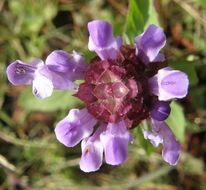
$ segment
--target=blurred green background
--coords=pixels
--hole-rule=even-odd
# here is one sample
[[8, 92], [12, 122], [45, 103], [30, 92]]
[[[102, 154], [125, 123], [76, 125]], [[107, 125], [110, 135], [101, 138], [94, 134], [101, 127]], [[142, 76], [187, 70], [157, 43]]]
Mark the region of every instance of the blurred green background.
[[[149, 190], [206, 190], [206, 184], [206, 81], [206, 0], [200, 0], [113, 0], [0, 0], [0, 189], [65, 190], [87, 189], [118, 190], [132, 189]], [[163, 51], [166, 55], [170, 66], [188, 73], [190, 81], [190, 91], [188, 97], [172, 103], [172, 113], [167, 121], [176, 136], [182, 144], [182, 151], [179, 164], [175, 167], [168, 166], [161, 158], [161, 147], [154, 150], [149, 142], [144, 140], [140, 128], [134, 129], [134, 143], [129, 146], [129, 160], [124, 164], [117, 167], [103, 165], [98, 172], [86, 174], [80, 171], [78, 164], [81, 153], [80, 146], [70, 149], [65, 147], [56, 140], [54, 133], [55, 124], [67, 114], [70, 108], [81, 107], [82, 103], [68, 93], [56, 91], [51, 97], [44, 100], [37, 100], [32, 96], [31, 88], [22, 86], [16, 87], [10, 85], [6, 77], [5, 71], [8, 64], [17, 59], [28, 61], [35, 57], [44, 59], [52, 50], [61, 49], [70, 52], [74, 50], [82, 52], [87, 61], [95, 55], [87, 50], [88, 39], [87, 22], [94, 19], [104, 19], [113, 24], [114, 34], [123, 35], [125, 43], [133, 43], [133, 38], [140, 33], [151, 23], [159, 25], [163, 28], [167, 36], [167, 44]]]

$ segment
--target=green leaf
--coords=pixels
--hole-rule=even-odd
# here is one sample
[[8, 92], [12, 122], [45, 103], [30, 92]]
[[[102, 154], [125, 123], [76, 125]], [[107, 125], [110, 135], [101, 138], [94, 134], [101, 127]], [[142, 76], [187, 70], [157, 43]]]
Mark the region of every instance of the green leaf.
[[150, 128], [148, 127], [146, 122], [144, 122], [138, 126], [136, 132], [137, 137], [139, 141], [139, 143], [146, 152], [148, 156], [149, 155], [153, 152], [154, 152], [154, 148], [152, 144], [151, 145], [150, 141], [145, 139], [143, 135], [142, 129], [146, 129]]
[[145, 24], [144, 16], [143, 15], [143, 11], [144, 13], [148, 12], [149, 7], [148, 6], [148, 0], [143, 1], [146, 3], [141, 3], [141, 5], [144, 5], [144, 10], [140, 8], [138, 4], [139, 4], [137, 0], [130, 0], [129, 9], [127, 17], [127, 24], [125, 33], [126, 33], [130, 40], [131, 42], [134, 38], [134, 37], [142, 32], [143, 32]]
[[194, 85], [196, 85], [198, 82], [198, 78], [195, 67], [195, 64], [192, 62], [184, 60], [178, 60], [178, 62], [176, 61], [171, 61], [169, 62], [169, 66], [173, 68], [174, 69], [180, 70], [184, 72], [188, 75], [189, 81], [191, 86]]
[[206, 7], [206, 1], [204, 0], [196, 0], [195, 2], [201, 6], [204, 7]]
[[145, 27], [146, 27], [150, 24], [154, 24], [158, 25], [158, 21], [156, 12], [153, 4], [153, 0], [130, 0], [129, 9], [127, 17], [126, 26], [124, 34], [125, 35], [129, 38], [130, 42], [130, 43], [134, 41], [134, 37], [138, 35], [144, 31]]
[[50, 97], [43, 99], [38, 99], [33, 96], [31, 88], [27, 88], [21, 95], [19, 99], [19, 103], [25, 110], [29, 112], [32, 111], [48, 111], [46, 112], [52, 111], [63, 110], [81, 106], [82, 102], [77, 98], [71, 95], [73, 94], [69, 92], [59, 91], [54, 91], [51, 97]]
[[54, 0], [49, 1], [45, 0], [38, 1], [38, 3], [33, 3], [33, 1], [24, 0], [18, 1], [20, 0], [13, 0], [9, 1], [9, 7], [12, 13], [13, 14], [17, 16], [18, 18], [20, 33], [23, 34], [30, 36], [30, 34], [37, 34], [45, 23], [50, 20], [56, 15], [57, 11], [57, 2], [58, 1]]
[[176, 102], [172, 102], [170, 105], [171, 109], [171, 112], [169, 117], [166, 121], [166, 122], [169, 126], [172, 131], [175, 135], [178, 140], [182, 143], [184, 142], [185, 133], [186, 121], [184, 114], [183, 108], [177, 103]]
[[150, 24], [154, 24], [158, 26], [159, 25], [158, 16], [157, 12], [154, 6], [154, 2], [153, 0], [149, 0], [149, 8], [147, 20], [145, 26], [146, 29]]

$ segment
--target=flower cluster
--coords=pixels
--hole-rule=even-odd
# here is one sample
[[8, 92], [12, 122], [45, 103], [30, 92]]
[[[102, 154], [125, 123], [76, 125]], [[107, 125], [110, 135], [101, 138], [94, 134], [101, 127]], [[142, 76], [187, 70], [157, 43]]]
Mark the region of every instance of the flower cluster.
[[[73, 147], [81, 142], [82, 155], [80, 162], [80, 169], [86, 172], [90, 172], [98, 170], [102, 164], [103, 160], [103, 155], [107, 164], [114, 165], [119, 165], [126, 161], [128, 156], [128, 144], [132, 142], [133, 138], [130, 129], [135, 127], [143, 120], [147, 118], [151, 125], [151, 130], [143, 130], [144, 139], [149, 139], [156, 148], [161, 142], [163, 145], [162, 155], [163, 159], [171, 165], [177, 164], [181, 147], [170, 129], [164, 121], [170, 115], [170, 104], [171, 100], [187, 96], [189, 82], [186, 74], [180, 71], [167, 67], [164, 56], [159, 50], [165, 46], [166, 38], [162, 29], [154, 25], [150, 25], [145, 32], [135, 38], [135, 46], [123, 45], [121, 37], [114, 37], [112, 30], [112, 26], [107, 22], [100, 20], [96, 20], [88, 23], [89, 38], [88, 47], [90, 51], [95, 51], [97, 56], [91, 60], [90, 64], [86, 65], [81, 55], [74, 51], [72, 55], [60, 50], [53, 51], [46, 59], [45, 64], [41, 60], [37, 59], [29, 64], [26, 64], [18, 60], [10, 64], [7, 69], [7, 75], [10, 82], [15, 85], [33, 85], [33, 94], [39, 98], [46, 98], [52, 94], [53, 89], [57, 89], [73, 91], [75, 95], [85, 103], [85, 108], [81, 109], [71, 109], [68, 115], [58, 123], [55, 129], [55, 133], [58, 140], [67, 147]], [[84, 79], [84, 82], [78, 86], [74, 81], [80, 79]]]

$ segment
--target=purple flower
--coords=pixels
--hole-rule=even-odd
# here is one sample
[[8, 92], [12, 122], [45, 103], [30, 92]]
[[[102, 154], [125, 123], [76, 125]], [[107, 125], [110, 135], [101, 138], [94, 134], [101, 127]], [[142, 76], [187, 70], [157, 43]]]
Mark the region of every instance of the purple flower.
[[97, 122], [95, 118], [90, 114], [88, 112], [86, 108], [85, 108], [81, 110], [75, 109], [70, 110], [69, 114], [62, 120], [58, 123], [55, 129], [55, 133], [58, 140], [63, 144], [68, 147], [72, 147], [76, 145], [83, 139], [90, 136], [92, 134], [93, 130], [94, 127]]
[[101, 133], [105, 130], [106, 126], [107, 125], [102, 124], [95, 132], [91, 137], [87, 138], [84, 139], [81, 144], [82, 152], [82, 154], [80, 162], [80, 169], [85, 172], [92, 172], [97, 170], [101, 167], [103, 159], [103, 152], [104, 150], [102, 142], [101, 144], [100, 137]]
[[107, 125], [107, 129], [101, 134], [100, 138], [104, 148], [105, 152], [105, 160], [107, 164], [116, 165], [117, 165], [121, 164], [127, 160], [128, 154], [128, 144], [131, 142], [132, 138], [131, 134], [129, 133], [127, 129], [124, 121], [120, 121], [120, 122], [114, 124], [110, 123]]
[[106, 124], [102, 124], [95, 132], [91, 137], [87, 138], [84, 139], [81, 144], [82, 150], [82, 156], [80, 162], [80, 169], [86, 172], [90, 172], [98, 170], [102, 164], [103, 158], [103, 151], [105, 155], [105, 160], [107, 164], [113, 165], [117, 165], [121, 164], [127, 160], [128, 154], [128, 144], [132, 141], [132, 137], [130, 133], [129, 133], [127, 129], [124, 121], [121, 121], [115, 124], [110, 123]]
[[69, 54], [61, 50], [56, 50], [49, 55], [46, 60], [46, 64], [44, 64], [42, 60], [36, 59], [28, 64], [24, 63], [20, 60], [16, 60], [7, 67], [7, 76], [9, 81], [14, 85], [32, 85], [33, 90], [33, 94], [38, 98], [45, 98], [51, 96], [53, 89], [59, 89], [63, 90], [76, 91], [78, 86], [73, 82], [79, 79], [83, 79], [83, 75], [86, 69], [86, 65], [83, 60], [82, 56], [74, 51], [73, 54]]
[[173, 70], [167, 67], [167, 68], [160, 69], [156, 75], [151, 78], [150, 78], [149, 82], [150, 84], [150, 88], [151, 92], [155, 94], [158, 98], [160, 101], [167, 101], [176, 98], [182, 98], [186, 96], [188, 92], [188, 88], [189, 82], [188, 78], [186, 74], [182, 72], [177, 70]]
[[149, 139], [154, 146], [157, 147], [161, 142], [163, 145], [162, 156], [164, 160], [170, 164], [171, 165], [176, 165], [178, 161], [181, 148], [180, 143], [178, 142], [173, 134], [165, 122], [161, 122], [153, 120], [152, 121], [151, 123], [152, 127], [152, 131], [144, 131], [144, 137], [145, 139]]
[[[50, 73], [47, 69], [42, 61], [38, 59], [35, 59], [34, 61], [29, 64], [24, 63], [19, 60], [17, 60], [9, 65], [7, 68], [7, 75], [10, 82], [14, 85], [31, 85], [32, 83], [32, 90], [34, 95], [39, 98], [45, 98], [49, 96], [51, 96], [54, 86], [52, 82], [51, 74]], [[44, 73], [40, 72], [44, 69]]]
[[[84, 102], [86, 108], [80, 109], [72, 109], [66, 117], [58, 123], [55, 129], [55, 133], [58, 140], [67, 147], [72, 147], [81, 142], [82, 155], [80, 162], [80, 169], [86, 172], [93, 172], [98, 170], [101, 166], [104, 160], [107, 164], [114, 165], [119, 165], [127, 161], [128, 155], [128, 144], [132, 142], [132, 136], [128, 130], [135, 127], [145, 119], [152, 120], [152, 131], [144, 131], [144, 137], [150, 140], [152, 144], [156, 147], [161, 143], [163, 144], [162, 156], [165, 161], [172, 165], [176, 164], [178, 160], [180, 151], [180, 145], [164, 121], [170, 115], [170, 103], [173, 99], [185, 97], [188, 91], [188, 87], [189, 83], [187, 75], [181, 71], [173, 70], [167, 67], [163, 68], [165, 57], [160, 51], [166, 42], [166, 37], [162, 29], [154, 25], [150, 25], [144, 33], [135, 38], [135, 48], [130, 45], [122, 45], [122, 38], [113, 36], [112, 27], [107, 21], [97, 20], [88, 23], [89, 37], [88, 47], [90, 51], [95, 51], [97, 55], [90, 63], [87, 68], [81, 55], [74, 52], [70, 54], [60, 50], [53, 51], [47, 58], [44, 65], [40, 60], [38, 65], [33, 63], [27, 64], [17, 61], [8, 66], [7, 71], [8, 79], [15, 85], [28, 84], [32, 84], [41, 96], [39, 97], [46, 97], [51, 95], [53, 89], [72, 90], [76, 92], [75, 96]], [[79, 79], [85, 79], [78, 87], [74, 82]], [[47, 94], [43, 96], [40, 94]]]
[[119, 53], [119, 49], [122, 44], [122, 38], [120, 37], [115, 37], [113, 36], [112, 27], [110, 24], [104, 21], [99, 20], [95, 20], [88, 23], [88, 28], [90, 36], [89, 37], [88, 49], [91, 51], [95, 51], [99, 57], [103, 60], [111, 59], [115, 59], [116, 58], [118, 53]]
[[164, 61], [165, 59], [165, 58], [163, 54], [159, 53], [160, 49], [164, 47], [166, 43], [166, 38], [164, 33], [162, 29], [154, 25], [150, 25], [143, 34], [140, 35], [135, 38], [136, 49], [136, 53], [139, 58], [146, 64], [151, 63], [149, 62]]
[[152, 25], [149, 26], [144, 33], [140, 35], [135, 38], [136, 48], [136, 53], [139, 58], [146, 64], [155, 61], [164, 61], [164, 59], [165, 59], [163, 54], [159, 53], [160, 49], [164, 47], [166, 43], [166, 38], [164, 33], [162, 29], [152, 24]]
[[83, 79], [84, 73], [86, 69], [86, 65], [83, 58], [80, 54], [75, 51], [74, 50], [72, 54], [68, 54], [67, 52], [60, 50], [55, 50], [47, 57], [45, 62], [48, 68], [52, 71], [56, 73], [69, 80], [69, 81], [73, 81]]

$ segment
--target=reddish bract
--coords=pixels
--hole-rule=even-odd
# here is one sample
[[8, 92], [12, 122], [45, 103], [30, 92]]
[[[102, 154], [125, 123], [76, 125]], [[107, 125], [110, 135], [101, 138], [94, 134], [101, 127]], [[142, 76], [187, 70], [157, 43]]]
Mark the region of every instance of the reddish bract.
[[147, 78], [145, 75], [145, 65], [139, 60], [135, 54], [135, 49], [129, 46], [121, 46], [121, 52], [116, 60], [101, 60], [95, 57], [91, 62], [85, 74], [85, 82], [81, 84], [77, 93], [76, 96], [86, 103], [87, 108], [90, 113], [96, 118], [101, 121], [106, 122], [114, 123], [124, 119], [128, 120], [134, 125], [138, 124], [140, 121], [148, 117], [149, 111], [149, 102], [147, 101], [149, 94], [147, 91]]

